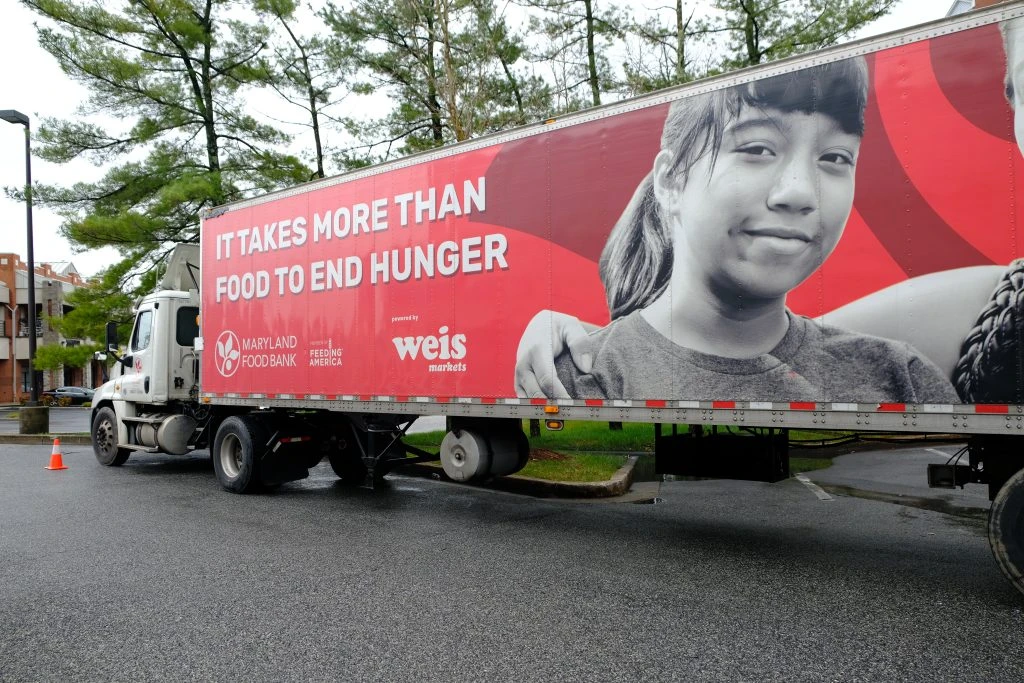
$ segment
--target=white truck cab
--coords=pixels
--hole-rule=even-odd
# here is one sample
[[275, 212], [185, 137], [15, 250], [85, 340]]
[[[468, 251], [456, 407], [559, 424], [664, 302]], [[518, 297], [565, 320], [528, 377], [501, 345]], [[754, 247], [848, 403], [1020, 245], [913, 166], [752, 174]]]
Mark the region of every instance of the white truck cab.
[[117, 356], [116, 326], [108, 325], [108, 352], [118, 359], [121, 373], [97, 389], [93, 403], [92, 423], [94, 439], [112, 462], [125, 460], [132, 450], [155, 452], [184, 453], [191, 450], [191, 442], [198, 423], [194, 410], [199, 380], [199, 356], [196, 349], [199, 309], [199, 246], [192, 244], [180, 244], [173, 252], [158, 291], [143, 298], [137, 307], [132, 333], [124, 356]]

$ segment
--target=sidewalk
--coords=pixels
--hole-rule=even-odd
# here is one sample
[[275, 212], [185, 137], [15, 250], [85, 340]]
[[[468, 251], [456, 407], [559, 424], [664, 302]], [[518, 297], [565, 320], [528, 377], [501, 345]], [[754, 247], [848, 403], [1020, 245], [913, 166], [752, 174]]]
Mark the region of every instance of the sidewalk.
[[39, 443], [52, 444], [54, 438], [59, 437], [63, 443], [74, 444], [90, 444], [89, 431], [90, 409], [81, 407], [50, 408], [49, 423], [49, 433], [40, 435], [23, 435], [19, 433], [20, 424], [17, 413], [19, 405], [2, 405], [0, 409], [0, 443], [25, 444], [34, 444]]

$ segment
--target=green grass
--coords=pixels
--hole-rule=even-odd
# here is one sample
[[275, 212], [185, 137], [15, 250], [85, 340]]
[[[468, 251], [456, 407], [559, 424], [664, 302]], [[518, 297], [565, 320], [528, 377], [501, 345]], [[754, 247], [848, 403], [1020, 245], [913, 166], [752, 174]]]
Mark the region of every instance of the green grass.
[[627, 457], [623, 455], [592, 453], [577, 453], [569, 456], [564, 460], [531, 460], [518, 474], [525, 476], [552, 481], [591, 482], [605, 481], [609, 480], [615, 472], [625, 464]]
[[855, 432], [845, 431], [815, 430], [790, 430], [789, 435], [790, 443], [805, 443], [809, 445], [826, 444], [838, 442], [850, 439], [854, 436]]
[[791, 456], [789, 460], [790, 462], [790, 472], [794, 474], [808, 472], [816, 470], [825, 469], [832, 465], [832, 460], [828, 458], [816, 458], [794, 457]]

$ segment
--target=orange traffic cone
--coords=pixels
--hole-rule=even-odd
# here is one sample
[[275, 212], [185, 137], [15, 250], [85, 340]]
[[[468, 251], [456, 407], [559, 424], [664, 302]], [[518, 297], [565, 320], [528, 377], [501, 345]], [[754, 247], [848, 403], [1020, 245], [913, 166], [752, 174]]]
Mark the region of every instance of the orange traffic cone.
[[44, 468], [50, 470], [61, 470], [68, 469], [63, 463], [59, 438], [55, 438], [54, 441], [49, 467]]

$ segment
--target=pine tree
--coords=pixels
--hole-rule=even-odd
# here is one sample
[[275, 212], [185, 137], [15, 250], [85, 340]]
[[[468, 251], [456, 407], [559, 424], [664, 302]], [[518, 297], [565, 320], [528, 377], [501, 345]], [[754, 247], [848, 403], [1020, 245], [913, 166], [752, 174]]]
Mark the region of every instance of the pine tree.
[[63, 214], [63, 234], [80, 249], [114, 245], [133, 266], [124, 271], [125, 279], [152, 264], [172, 242], [198, 240], [199, 215], [202, 209], [308, 178], [309, 172], [295, 157], [276, 151], [288, 137], [250, 114], [242, 93], [263, 71], [256, 66], [268, 39], [266, 26], [225, 17], [228, 0], [124, 0], [115, 11], [94, 3], [69, 0], [22, 0], [49, 22], [38, 31], [41, 45], [56, 58], [65, 73], [85, 86], [90, 94], [75, 120], [44, 119], [38, 134], [37, 155], [57, 164], [84, 157], [106, 171], [99, 180], [66, 187], [40, 186], [35, 192], [40, 201]]
[[421, 151], [537, 119], [546, 113], [548, 97], [546, 86], [539, 78], [523, 75], [520, 63], [523, 50], [520, 37], [512, 33], [490, 0], [354, 0], [341, 5], [330, 3], [321, 14], [334, 34], [334, 47], [341, 62], [348, 65], [353, 75], [352, 90], [365, 95], [384, 95], [390, 98], [390, 108], [383, 117], [349, 118], [347, 129], [366, 145], [343, 156], [342, 164], [356, 166], [407, 153]]
[[754, 65], [837, 44], [867, 24], [887, 14], [896, 5], [896, 0], [715, 0], [715, 8], [722, 14], [713, 21], [710, 31], [727, 35], [727, 49], [730, 54], [721, 64], [724, 70]]

